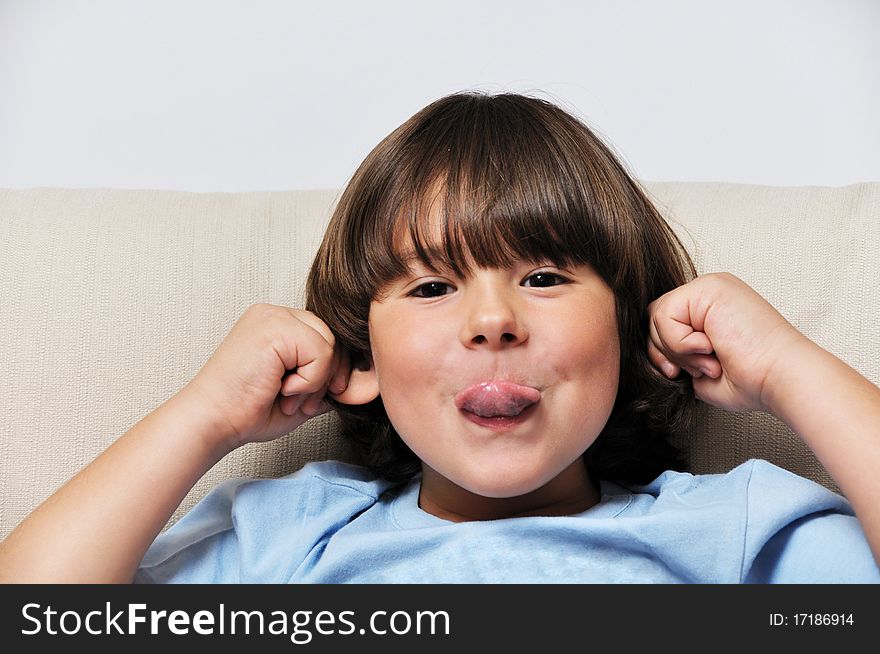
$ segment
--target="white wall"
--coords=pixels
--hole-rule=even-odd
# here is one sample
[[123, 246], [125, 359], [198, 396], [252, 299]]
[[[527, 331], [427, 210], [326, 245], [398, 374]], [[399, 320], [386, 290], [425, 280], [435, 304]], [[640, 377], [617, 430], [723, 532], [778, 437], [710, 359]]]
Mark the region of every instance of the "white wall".
[[555, 101], [583, 118], [612, 144], [640, 178], [651, 180], [701, 180], [787, 185], [838, 185], [880, 178], [880, 3], [869, 0], [606, 2], [491, 0], [434, 0], [218, 1], [5, 0], [0, 3], [0, 187], [54, 186], [176, 189], [200, 192], [341, 187], [373, 145], [410, 115], [437, 97], [462, 89], [527, 92]]

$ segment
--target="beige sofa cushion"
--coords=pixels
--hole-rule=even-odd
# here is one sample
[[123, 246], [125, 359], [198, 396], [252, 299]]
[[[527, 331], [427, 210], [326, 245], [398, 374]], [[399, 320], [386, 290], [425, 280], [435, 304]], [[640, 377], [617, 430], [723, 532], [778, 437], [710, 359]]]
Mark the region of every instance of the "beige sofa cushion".
[[[182, 387], [200, 368], [246, 308], [257, 301], [301, 307], [306, 274], [339, 190], [241, 193], [46, 189], [0, 190], [0, 346], [0, 537], [4, 537], [37, 505], [135, 423]], [[875, 291], [880, 281], [880, 184], [863, 184], [840, 188], [783, 188], [707, 183], [646, 183], [646, 187], [691, 252], [699, 272], [729, 270], [753, 286], [802, 331], [876, 383], [880, 380], [880, 296]], [[697, 429], [679, 438], [692, 454], [695, 472], [722, 472], [749, 458], [758, 456], [837, 489], [812, 455], [781, 422], [766, 414], [731, 414], [704, 406]], [[272, 477], [292, 472], [310, 460], [333, 458], [356, 461], [338, 435], [338, 419], [331, 413], [312, 420], [291, 435], [272, 443], [248, 445], [227, 457], [202, 478], [172, 518], [172, 523], [219, 480], [232, 476]]]

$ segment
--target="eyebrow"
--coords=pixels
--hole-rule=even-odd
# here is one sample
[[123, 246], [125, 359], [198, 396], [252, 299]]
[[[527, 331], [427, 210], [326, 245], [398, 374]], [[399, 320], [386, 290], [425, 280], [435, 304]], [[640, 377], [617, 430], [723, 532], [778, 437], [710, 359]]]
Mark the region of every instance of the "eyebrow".
[[[425, 248], [425, 251], [429, 260], [435, 262], [438, 267], [445, 267], [442, 260], [445, 259], [446, 255], [440, 248], [432, 245]], [[416, 253], [413, 249], [408, 249], [399, 255], [401, 262], [409, 267], [409, 264], [416, 263], [424, 263], [421, 258]]]
[[[423, 248], [429, 260], [434, 262], [434, 266], [430, 267], [425, 264], [428, 269], [435, 272], [442, 273], [451, 272], [454, 268], [445, 264], [446, 254], [443, 248], [439, 247], [435, 244], [428, 244]], [[412, 271], [412, 264], [417, 263], [424, 263], [412, 247], [407, 247], [399, 256], [402, 264]], [[532, 263], [550, 263], [564, 268], [564, 258], [554, 257], [526, 257], [518, 254], [517, 259], [521, 261]], [[464, 268], [465, 264], [460, 262], [458, 263]]]

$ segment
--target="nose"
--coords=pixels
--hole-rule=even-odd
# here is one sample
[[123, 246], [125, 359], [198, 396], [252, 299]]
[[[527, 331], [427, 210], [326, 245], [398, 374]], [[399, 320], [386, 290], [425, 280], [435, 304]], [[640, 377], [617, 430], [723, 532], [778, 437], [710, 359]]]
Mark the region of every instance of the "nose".
[[468, 313], [462, 332], [462, 341], [466, 347], [483, 347], [493, 350], [516, 346], [526, 341], [528, 334], [517, 306], [516, 299], [498, 284], [487, 283], [475, 288], [471, 288], [466, 303]]

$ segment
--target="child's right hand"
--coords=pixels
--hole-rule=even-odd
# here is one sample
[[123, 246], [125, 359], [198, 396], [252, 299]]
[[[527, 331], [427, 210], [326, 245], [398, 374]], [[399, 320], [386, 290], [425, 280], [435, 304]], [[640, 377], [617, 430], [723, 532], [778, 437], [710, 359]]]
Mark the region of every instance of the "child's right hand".
[[206, 415], [211, 422], [217, 440], [211, 445], [230, 451], [248, 442], [268, 441], [289, 433], [310, 419], [332, 409], [324, 399], [326, 394], [337, 395], [346, 389], [351, 372], [350, 356], [335, 344], [335, 337], [326, 324], [311, 312], [267, 304], [257, 304], [248, 308], [203, 367], [181, 393], [199, 405], [193, 408]]

